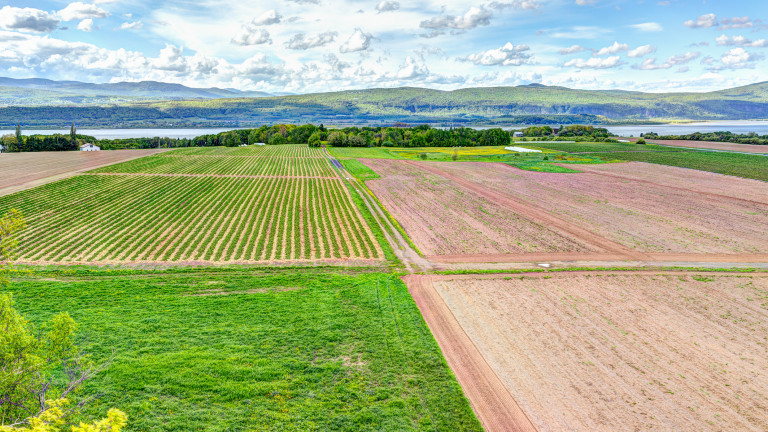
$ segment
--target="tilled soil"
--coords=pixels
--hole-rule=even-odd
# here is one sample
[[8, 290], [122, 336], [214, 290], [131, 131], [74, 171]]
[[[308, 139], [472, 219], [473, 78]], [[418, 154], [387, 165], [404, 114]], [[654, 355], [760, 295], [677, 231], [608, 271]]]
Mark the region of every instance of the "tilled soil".
[[686, 430], [695, 431], [768, 430], [768, 280], [768, 274], [685, 273], [648, 271], [620, 273], [553, 273], [501, 276], [431, 276], [434, 286], [455, 319], [538, 431], [587, 430]]
[[[758, 254], [768, 252], [768, 205], [764, 197], [768, 196], [768, 183], [739, 179], [718, 174], [700, 175], [691, 170], [669, 167], [658, 168], [648, 164], [616, 164], [609, 167], [590, 165], [584, 167], [586, 172], [562, 174], [525, 171], [500, 163], [440, 163], [410, 162], [426, 170], [443, 172], [445, 177], [475, 183], [480, 187], [518, 201], [544, 209], [551, 215], [640, 253], [681, 253]], [[578, 170], [582, 166], [568, 165]]]
[[361, 159], [364, 163], [384, 178], [366, 182], [370, 189], [401, 224], [424, 254], [431, 255], [523, 253], [591, 252], [602, 251], [601, 247], [564, 232], [545, 226], [544, 222], [528, 218], [513, 209], [444, 178], [412, 165], [408, 161]]
[[118, 150], [87, 152], [72, 151], [64, 152], [0, 153], [0, 195], [8, 194], [39, 185], [64, 178], [75, 173], [166, 151], [168, 149], [143, 149], [139, 150]]

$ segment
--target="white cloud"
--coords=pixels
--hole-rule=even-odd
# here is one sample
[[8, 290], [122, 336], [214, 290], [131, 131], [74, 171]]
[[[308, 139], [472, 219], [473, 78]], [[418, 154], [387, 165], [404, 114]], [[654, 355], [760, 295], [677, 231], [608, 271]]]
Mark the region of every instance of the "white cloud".
[[573, 59], [564, 63], [564, 67], [573, 67], [585, 69], [605, 69], [614, 68], [623, 65], [619, 56], [611, 56], [613, 57], [602, 58], [592, 57], [587, 60], [579, 59]]
[[627, 51], [631, 48], [626, 44], [620, 44], [615, 41], [612, 46], [605, 47], [598, 50], [593, 53], [593, 56], [598, 56], [611, 55]]
[[329, 31], [314, 35], [308, 35], [301, 33], [295, 35], [285, 44], [287, 48], [294, 50], [305, 50], [316, 47], [321, 47], [329, 44], [333, 42], [337, 36], [336, 32]]
[[644, 45], [632, 50], [628, 52], [627, 56], [631, 58], [636, 58], [643, 57], [649, 54], [656, 52], [657, 48], [654, 46], [648, 45]]
[[349, 37], [345, 42], [339, 49], [341, 53], [355, 52], [359, 51], [363, 51], [367, 50], [370, 46], [371, 41], [374, 37], [369, 33], [364, 33], [361, 29], [357, 28]]
[[750, 47], [757, 48], [768, 47], [768, 40], [764, 39], [761, 39], [753, 41], [743, 36], [735, 36], [730, 38], [726, 35], [722, 35], [715, 39], [719, 46], [731, 46]]
[[581, 52], [586, 50], [586, 48], [582, 46], [578, 45], [572, 45], [572, 46], [558, 50], [558, 53], [562, 55], [567, 55], [576, 53]]
[[399, 79], [405, 79], [409, 80], [417, 78], [423, 78], [429, 75], [429, 69], [425, 65], [417, 63], [412, 57], [408, 56], [405, 63], [398, 71], [395, 76]]
[[272, 9], [263, 13], [259, 16], [253, 19], [251, 23], [256, 26], [263, 25], [270, 25], [280, 23], [282, 17], [276, 10]]
[[235, 36], [231, 39], [231, 43], [238, 45], [245, 46], [259, 45], [263, 44], [272, 43], [272, 39], [270, 37], [270, 33], [266, 30], [257, 28], [250, 24], [242, 27]]
[[575, 0], [575, 4], [581, 6], [593, 5], [595, 4], [595, 0]]
[[93, 4], [87, 4], [80, 2], [72, 2], [63, 9], [58, 12], [58, 16], [60, 16], [63, 21], [69, 21], [98, 18], [105, 18], [109, 16], [109, 12], [96, 6]]
[[644, 32], [659, 32], [663, 31], [663, 27], [659, 23], [653, 22], [648, 22], [644, 23], [641, 23], [628, 26]]
[[497, 65], [506, 66], [518, 66], [529, 63], [531, 58], [530, 47], [526, 45], [514, 45], [508, 41], [502, 48], [488, 50], [467, 56], [465, 60], [472, 62], [476, 65], [491, 66]]
[[375, 8], [378, 13], [393, 11], [400, 9], [400, 4], [398, 1], [390, 0], [383, 0], [377, 4]]
[[458, 16], [446, 15], [432, 18], [421, 22], [420, 25], [421, 28], [438, 30], [443, 29], [448, 29], [465, 30], [474, 28], [480, 26], [486, 26], [490, 24], [490, 19], [494, 14], [482, 6], [480, 7], [472, 7], [463, 15]]
[[492, 8], [498, 10], [502, 10], [507, 8], [511, 8], [521, 10], [536, 10], [540, 8], [541, 4], [539, 0], [515, 0], [511, 2], [501, 2], [493, 1], [488, 5]]
[[91, 32], [93, 28], [93, 19], [88, 18], [83, 20], [78, 24], [77, 29], [86, 32]]
[[691, 20], [684, 22], [684, 26], [691, 28], [707, 28], [712, 27], [718, 25], [717, 20], [715, 14], [709, 13], [711, 14], [700, 15], [695, 21]]
[[721, 58], [722, 68], [727, 69], [738, 69], [755, 68], [755, 62], [763, 58], [762, 56], [747, 52], [744, 48], [738, 47], [740, 48], [734, 48], [723, 54]]
[[743, 17], [725, 18], [720, 20], [719, 30], [735, 29], [752, 28], [754, 25], [748, 16]]
[[638, 65], [633, 65], [633, 68], [641, 70], [648, 70], [669, 69], [675, 66], [683, 65], [701, 56], [701, 53], [697, 52], [688, 52], [684, 54], [672, 56], [668, 58], [664, 64], [656, 64], [657, 58], [648, 58]]
[[4, 6], [0, 11], [0, 28], [11, 30], [39, 33], [44, 33], [54, 31], [60, 22], [60, 19], [54, 15], [42, 10], [31, 8], [20, 8], [8, 6]]
[[142, 21], [138, 20], [139, 21], [130, 22], [126, 22], [124, 23], [119, 27], [123, 30], [137, 30], [143, 28], [144, 25]]

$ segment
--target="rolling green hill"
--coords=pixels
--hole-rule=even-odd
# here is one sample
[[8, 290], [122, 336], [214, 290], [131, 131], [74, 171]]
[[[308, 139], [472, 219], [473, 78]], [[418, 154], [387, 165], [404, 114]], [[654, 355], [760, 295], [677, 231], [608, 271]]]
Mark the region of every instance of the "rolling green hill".
[[[0, 127], [21, 121], [29, 125], [54, 126], [76, 121], [80, 126], [150, 126], [172, 123], [176, 126], [244, 126], [268, 123], [312, 123], [341, 124], [390, 123], [397, 122], [477, 125], [482, 124], [537, 124], [635, 122], [682, 120], [740, 120], [768, 118], [768, 81], [747, 86], [706, 93], [646, 93], [616, 90], [596, 91], [546, 86], [536, 84], [513, 87], [472, 88], [448, 91], [419, 88], [372, 89], [274, 97], [187, 98], [183, 100], [173, 99], [169, 96], [162, 100], [147, 98], [154, 90], [142, 93], [140, 84], [155, 88], [163, 83], [133, 83], [133, 100], [109, 100], [102, 103], [77, 103], [72, 95], [67, 96], [69, 103], [62, 103], [60, 95], [53, 103], [45, 103], [46, 98], [53, 98], [50, 93], [26, 97], [26, 103], [6, 103], [11, 106], [0, 108]], [[0, 87], [0, 101], [25, 97], [23, 92]], [[213, 89], [189, 89], [208, 93]]]

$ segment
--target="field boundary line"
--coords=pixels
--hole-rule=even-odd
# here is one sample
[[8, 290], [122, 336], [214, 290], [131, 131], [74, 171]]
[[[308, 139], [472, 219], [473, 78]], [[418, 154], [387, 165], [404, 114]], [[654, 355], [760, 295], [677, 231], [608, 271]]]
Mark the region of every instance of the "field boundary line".
[[72, 175], [95, 176], [128, 176], [151, 177], [207, 177], [230, 178], [248, 178], [259, 179], [264, 178], [307, 179], [315, 179], [338, 180], [338, 177], [302, 175], [262, 175], [228, 174], [203, 174], [181, 173], [146, 173], [124, 172], [113, 172], [107, 173], [103, 172], [97, 173], [89, 173], [76, 173]]
[[463, 329], [439, 294], [432, 286], [432, 276], [414, 275], [402, 277], [422, 314], [442, 352], [485, 430], [489, 432], [537, 432], [535, 428]]
[[[456, 263], [526, 263], [560, 261], [626, 261], [626, 256], [616, 254], [602, 253], [587, 254], [581, 253], [524, 253], [520, 254], [483, 254], [461, 255], [430, 255], [425, 258], [435, 263], [451, 264]], [[648, 252], [643, 260], [633, 260], [648, 262], [707, 262], [742, 263], [768, 263], [768, 254], [734, 254], [658, 253]]]

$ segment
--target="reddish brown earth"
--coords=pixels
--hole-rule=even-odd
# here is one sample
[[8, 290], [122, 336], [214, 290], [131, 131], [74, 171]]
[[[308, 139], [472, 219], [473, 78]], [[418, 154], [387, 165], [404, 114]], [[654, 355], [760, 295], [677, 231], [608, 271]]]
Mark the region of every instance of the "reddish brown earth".
[[[464, 162], [454, 163], [411, 162], [414, 166], [456, 182], [476, 184], [479, 191], [485, 190], [524, 204], [538, 207], [554, 217], [649, 257], [649, 253], [699, 254], [768, 254], [768, 209], [768, 183], [741, 179], [717, 174], [705, 175], [688, 169], [640, 164], [591, 165], [583, 167], [586, 172], [565, 174], [524, 171], [502, 164]], [[579, 170], [583, 166], [568, 165]]]
[[433, 288], [429, 276], [409, 275], [404, 277], [410, 292], [419, 308], [462, 388], [478, 418], [487, 432], [508, 431], [532, 432], [536, 430], [488, 364], [451, 313], [442, 299]]
[[26, 189], [65, 178], [80, 172], [165, 151], [168, 149], [142, 149], [140, 150], [118, 150], [87, 152], [72, 151], [66, 152], [40, 152], [18, 153], [0, 153], [0, 196]]
[[[742, 144], [723, 142], [695, 141], [683, 140], [647, 140], [647, 142], [674, 146], [695, 148], [721, 150], [728, 151], [751, 153], [757, 153], [768, 154], [768, 145], [762, 145]], [[629, 138], [630, 141], [636, 141], [640, 138]]]
[[[582, 272], [476, 276], [409, 276], [405, 278], [438, 342], [445, 353], [450, 363], [484, 425], [504, 423], [495, 413], [519, 408], [539, 431], [583, 430], [598, 431], [633, 430], [684, 430], [699, 431], [768, 430], [768, 303], [768, 273], [732, 274], [643, 271], [616, 273]], [[489, 395], [504, 394], [494, 385], [498, 379], [514, 400], [498, 406]], [[439, 296], [430, 292], [430, 282]]]
[[523, 253], [592, 252], [602, 251], [602, 245], [592, 243], [572, 235], [542, 215], [539, 219], [527, 218], [519, 208], [514, 208], [509, 202], [484, 196], [466, 188], [444, 177], [431, 173], [419, 166], [410, 165], [407, 161], [396, 160], [360, 159], [384, 178], [366, 183], [393, 216], [398, 220], [415, 243], [427, 255]]

